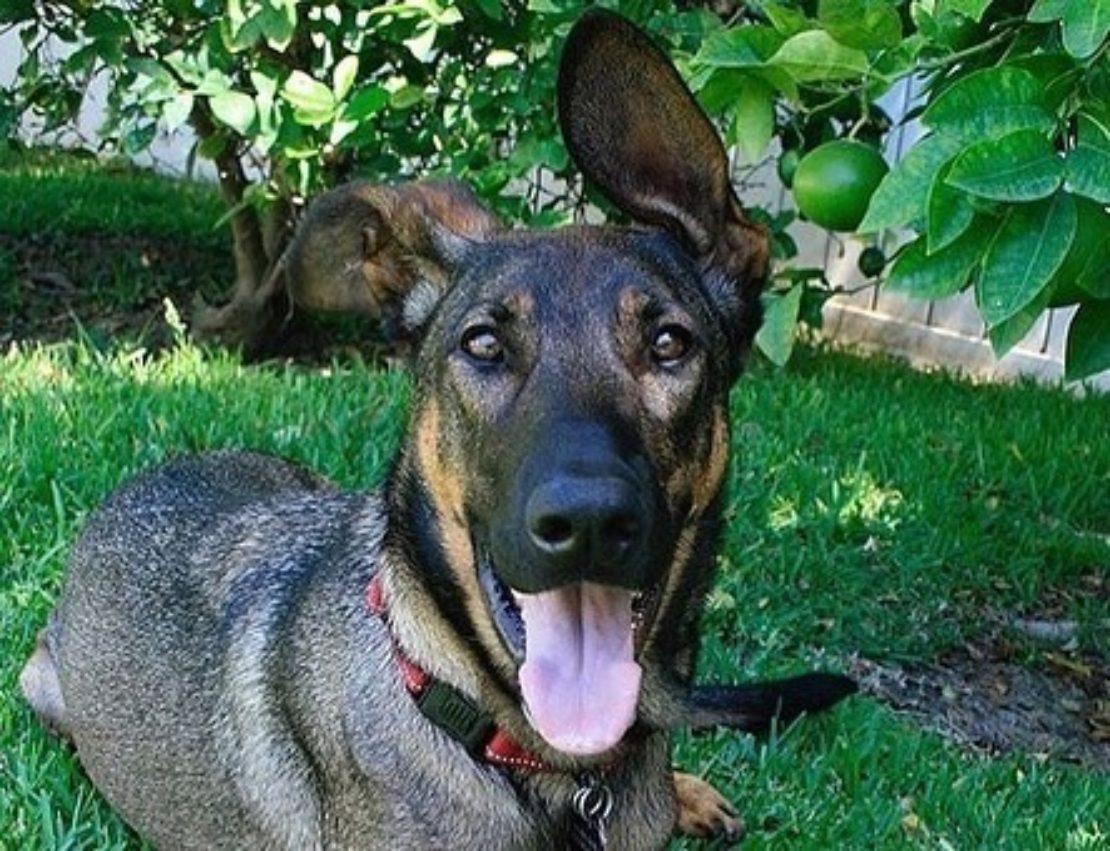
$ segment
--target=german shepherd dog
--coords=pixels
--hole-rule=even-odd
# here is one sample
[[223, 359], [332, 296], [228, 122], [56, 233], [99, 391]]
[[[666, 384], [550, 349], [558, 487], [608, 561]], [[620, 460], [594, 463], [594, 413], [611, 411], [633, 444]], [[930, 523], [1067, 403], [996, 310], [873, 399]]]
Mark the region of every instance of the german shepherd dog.
[[[727, 399], [757, 325], [769, 247], [765, 232], [746, 217], [730, 188], [723, 145], [666, 57], [635, 26], [597, 10], [578, 21], [565, 47], [558, 87], [559, 122], [581, 171], [639, 225], [572, 227], [549, 232], [506, 230], [461, 186], [443, 182], [372, 192], [374, 238], [362, 247], [380, 285], [374, 298], [391, 299], [414, 333], [414, 402], [406, 439], [380, 494], [345, 493], [290, 463], [246, 452], [221, 452], [172, 462], [119, 489], [93, 516], [73, 552], [61, 599], [21, 677], [25, 694], [45, 723], [72, 741], [88, 775], [131, 826], [162, 849], [659, 849], [674, 832], [737, 837], [741, 823], [712, 786], [670, 767], [669, 730], [720, 724], [753, 730], [831, 705], [855, 688], [849, 679], [823, 673], [749, 686], [692, 686], [700, 611], [712, 580], [729, 446]], [[308, 230], [360, 231], [324, 203]]]

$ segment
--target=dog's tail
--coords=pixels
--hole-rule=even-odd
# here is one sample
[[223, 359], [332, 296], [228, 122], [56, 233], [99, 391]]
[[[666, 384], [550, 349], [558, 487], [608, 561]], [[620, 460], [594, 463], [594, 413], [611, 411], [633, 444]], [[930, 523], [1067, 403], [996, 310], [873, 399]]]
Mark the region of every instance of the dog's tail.
[[810, 673], [801, 676], [750, 684], [722, 686], [696, 686], [690, 690], [687, 706], [687, 725], [694, 730], [718, 726], [726, 726], [750, 732], [766, 732], [774, 722], [785, 725], [804, 713], [812, 713], [825, 710], [858, 690], [857, 682], [845, 676], [823, 673]]

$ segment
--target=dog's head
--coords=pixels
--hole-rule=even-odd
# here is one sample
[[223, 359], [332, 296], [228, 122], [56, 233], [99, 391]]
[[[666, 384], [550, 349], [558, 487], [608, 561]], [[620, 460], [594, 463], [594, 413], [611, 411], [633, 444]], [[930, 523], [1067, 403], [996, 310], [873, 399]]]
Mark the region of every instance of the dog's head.
[[[548, 232], [459, 229], [443, 222], [470, 219], [461, 212], [425, 221], [427, 253], [447, 273], [408, 291], [403, 312], [418, 334], [413, 423], [391, 486], [392, 510], [406, 515], [407, 545], [445, 615], [479, 646], [494, 676], [519, 697], [531, 725], [552, 747], [567, 754], [601, 754], [617, 745], [638, 716], [643, 676], [689, 677], [697, 615], [710, 577], [719, 494], [728, 463], [727, 395], [758, 324], [758, 298], [769, 254], [765, 232], [745, 218], [731, 190], [723, 144], [668, 60], [642, 32], [612, 13], [591, 12], [575, 26], [565, 48], [559, 80], [559, 111], [564, 137], [581, 171], [640, 225], [631, 228], [577, 227]], [[478, 204], [460, 193], [457, 204]]]

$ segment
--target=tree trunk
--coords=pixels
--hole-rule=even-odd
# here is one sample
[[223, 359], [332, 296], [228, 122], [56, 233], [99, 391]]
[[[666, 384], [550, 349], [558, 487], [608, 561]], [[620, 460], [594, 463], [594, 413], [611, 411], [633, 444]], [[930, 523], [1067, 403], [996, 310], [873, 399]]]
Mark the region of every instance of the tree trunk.
[[[288, 205], [276, 204], [261, 213], [244, 198], [251, 182], [245, 173], [234, 140], [229, 140], [214, 158], [222, 197], [231, 213], [230, 217], [236, 277], [229, 301], [222, 306], [214, 307], [197, 298], [194, 305], [192, 331], [197, 339], [210, 340], [241, 349], [249, 356], [255, 356], [271, 348], [280, 332], [287, 306], [279, 260], [286, 241]], [[211, 140], [217, 131], [205, 106], [198, 104], [189, 118], [201, 141]]]

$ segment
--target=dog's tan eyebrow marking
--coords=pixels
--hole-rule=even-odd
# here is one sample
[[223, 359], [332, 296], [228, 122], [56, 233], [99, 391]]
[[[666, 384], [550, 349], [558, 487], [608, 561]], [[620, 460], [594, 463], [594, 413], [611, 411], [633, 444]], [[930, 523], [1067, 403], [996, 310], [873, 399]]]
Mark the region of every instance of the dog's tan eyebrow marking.
[[523, 291], [515, 291], [499, 299], [493, 298], [474, 303], [464, 312], [465, 321], [471, 321], [475, 319], [486, 318], [496, 323], [503, 323], [530, 317], [533, 313], [536, 302], [530, 293]]
[[624, 287], [618, 295], [617, 306], [618, 319], [623, 323], [635, 322], [641, 318], [652, 318], [662, 313], [664, 308], [659, 300], [635, 284], [629, 284]]
[[469, 305], [461, 315], [462, 324], [467, 324], [477, 321], [487, 321], [495, 323], [500, 323], [511, 319], [512, 315], [502, 302], [494, 300], [485, 300]]
[[506, 295], [497, 306], [507, 313], [508, 317], [527, 317], [533, 313], [535, 306], [535, 300], [532, 294], [523, 290], [518, 290]]
[[690, 315], [683, 307], [672, 300], [661, 297], [634, 284], [630, 284], [621, 291], [618, 297], [616, 310], [618, 322], [623, 325], [649, 324], [668, 316], [679, 322], [687, 323], [692, 322]]

